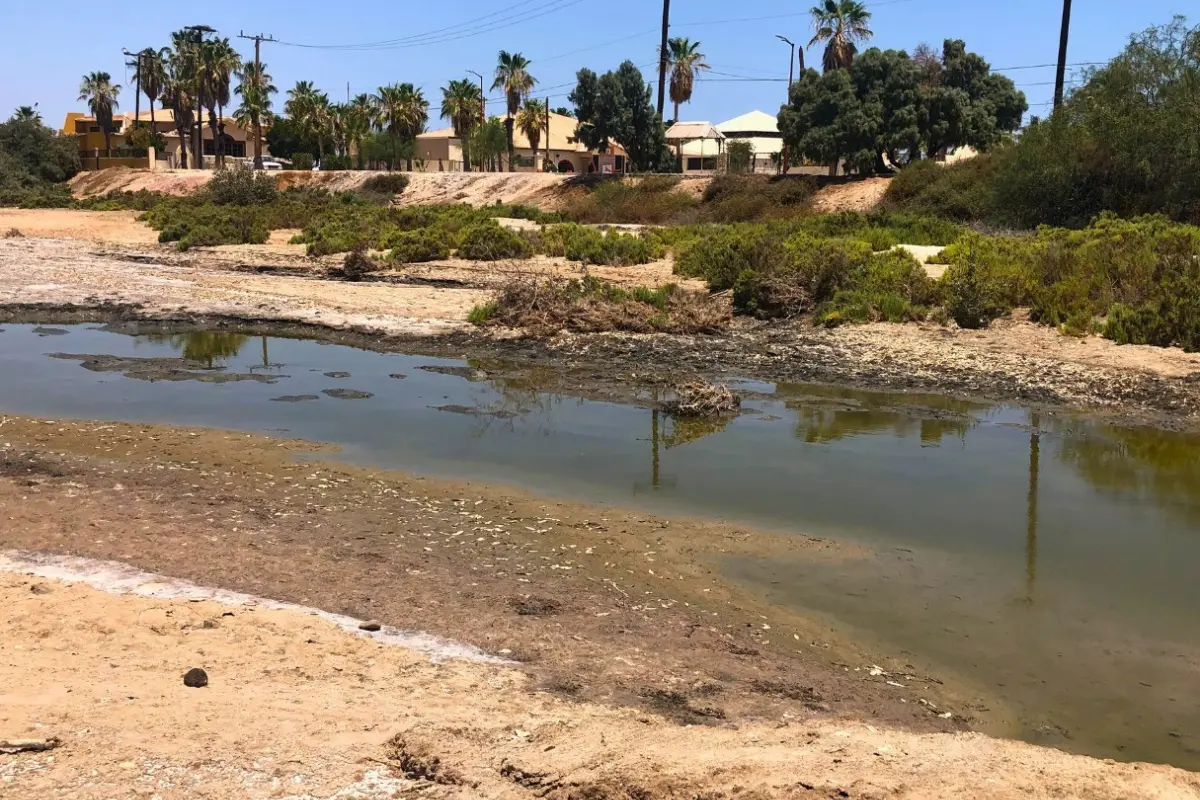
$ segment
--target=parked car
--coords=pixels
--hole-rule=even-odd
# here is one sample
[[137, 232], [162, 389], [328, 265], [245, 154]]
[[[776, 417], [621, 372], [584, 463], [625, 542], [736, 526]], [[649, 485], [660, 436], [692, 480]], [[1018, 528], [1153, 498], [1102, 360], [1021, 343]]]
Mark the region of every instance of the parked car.
[[270, 159], [264, 158], [262, 161], [262, 170], [282, 170], [283, 166], [280, 162]]

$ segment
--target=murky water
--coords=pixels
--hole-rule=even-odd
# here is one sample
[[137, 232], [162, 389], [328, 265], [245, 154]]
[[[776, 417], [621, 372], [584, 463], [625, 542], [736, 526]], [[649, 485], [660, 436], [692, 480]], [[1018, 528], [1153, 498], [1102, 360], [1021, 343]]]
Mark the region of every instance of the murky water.
[[134, 337], [77, 325], [55, 330], [10, 324], [0, 336], [0, 412], [228, 427], [340, 443], [349, 459], [419, 472], [515, 483], [542, 492], [697, 516], [711, 516], [864, 543], [875, 556], [832, 565], [804, 560], [730, 560], [725, 573], [776, 602], [819, 615], [837, 629], [940, 675], [959, 675], [994, 698], [996, 707], [979, 714], [1026, 738], [1076, 751], [1200, 767], [1200, 438], [926, 396], [900, 396], [801, 386], [745, 384], [767, 398], [748, 401], [749, 413], [720, 425], [679, 422], [645, 409], [542, 393], [530, 381], [496, 381], [477, 364], [361, 351], [317, 342], [210, 333]]

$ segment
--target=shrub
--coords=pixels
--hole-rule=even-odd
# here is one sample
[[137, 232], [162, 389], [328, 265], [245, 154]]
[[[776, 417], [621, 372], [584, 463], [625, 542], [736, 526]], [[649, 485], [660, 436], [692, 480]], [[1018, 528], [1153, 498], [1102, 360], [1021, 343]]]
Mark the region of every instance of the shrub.
[[514, 259], [527, 258], [533, 254], [533, 249], [528, 241], [517, 233], [507, 229], [492, 221], [477, 223], [464, 230], [458, 249], [459, 257], [471, 260], [491, 261], [503, 259]]
[[291, 170], [311, 171], [314, 164], [313, 157], [310, 153], [302, 152], [297, 152], [292, 154], [291, 159]]
[[863, 264], [852, 271], [845, 283], [847, 289], [838, 291], [819, 308], [814, 318], [815, 323], [832, 327], [843, 323], [884, 321], [895, 322], [918, 321], [927, 318], [930, 306], [939, 300], [939, 288], [916, 259], [904, 250], [894, 250], [889, 252], [872, 254]]
[[970, 329], [984, 328], [993, 320], [1011, 311], [1013, 305], [1005, 298], [1003, 289], [988, 265], [981, 261], [972, 251], [963, 262], [951, 264], [942, 279], [946, 310], [950, 316], [960, 327]]
[[917, 161], [901, 169], [890, 182], [884, 196], [884, 206], [891, 210], [966, 222], [984, 219], [992, 215], [994, 201], [989, 183], [1003, 154], [987, 153], [947, 166], [931, 160]]
[[0, 189], [0, 207], [16, 207], [24, 209], [59, 208], [71, 208], [75, 203], [71, 190], [64, 184], [40, 184], [31, 187]]
[[673, 284], [654, 289], [643, 287], [625, 289], [589, 276], [583, 280], [538, 282], [523, 280], [512, 281], [504, 285], [492, 302], [473, 308], [468, 319], [475, 324], [494, 324], [548, 333], [564, 330], [579, 332], [626, 331], [640, 333], [716, 333], [728, 327], [730, 316], [728, 305], [703, 293], [686, 292]]
[[726, 148], [728, 169], [730, 173], [744, 173], [749, 172], [753, 169], [754, 155], [753, 145], [749, 140], [734, 140], [728, 142]]
[[401, 194], [407, 189], [410, 181], [409, 176], [403, 173], [392, 172], [375, 175], [364, 181], [361, 187], [363, 191], [378, 194], [384, 194], [393, 196]]
[[247, 167], [238, 166], [219, 170], [213, 175], [206, 188], [207, 193], [214, 204], [245, 206], [271, 204], [276, 198], [278, 193], [274, 176], [262, 171], [257, 171]]
[[429, 230], [399, 232], [388, 240], [391, 251], [389, 257], [392, 261], [403, 263], [418, 263], [450, 258], [451, 248], [445, 235], [440, 236]]
[[359, 244], [346, 254], [341, 265], [329, 268], [326, 276], [332, 279], [339, 279], [354, 282], [362, 280], [366, 275], [376, 270], [379, 266], [367, 253], [366, 245]]
[[806, 234], [797, 234], [786, 240], [784, 246], [786, 257], [766, 272], [755, 275], [742, 274], [734, 288], [734, 305], [736, 309], [766, 317], [793, 316], [804, 313], [825, 302], [850, 285], [853, 276], [861, 271], [872, 257], [870, 244], [858, 240], [836, 239], [817, 239]]
[[675, 270], [678, 274], [705, 280], [712, 291], [722, 291], [732, 288], [745, 273], [756, 275], [766, 274], [786, 258], [782, 235], [761, 225], [739, 226], [707, 226], [695, 232], [694, 237], [677, 242]]
[[751, 222], [793, 218], [806, 214], [817, 185], [815, 179], [809, 176], [717, 175], [706, 186], [699, 217], [706, 221], [717, 223]]
[[612, 230], [606, 232], [590, 227], [571, 223], [549, 226], [542, 233], [536, 247], [551, 256], [562, 257], [587, 264], [622, 266], [648, 263], [665, 255], [665, 249], [659, 240], [652, 236], [635, 236]]
[[585, 223], [620, 223], [662, 224], [684, 221], [683, 216], [698, 206], [695, 198], [678, 190], [679, 179], [671, 176], [652, 175], [636, 179], [627, 180], [618, 176], [582, 179], [578, 182], [589, 188], [588, 192], [567, 202], [563, 215], [573, 221]]

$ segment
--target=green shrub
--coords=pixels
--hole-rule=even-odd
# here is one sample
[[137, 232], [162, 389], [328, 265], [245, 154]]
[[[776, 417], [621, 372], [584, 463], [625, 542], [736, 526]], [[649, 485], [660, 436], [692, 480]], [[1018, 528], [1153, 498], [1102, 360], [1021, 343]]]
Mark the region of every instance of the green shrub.
[[63, 184], [40, 184], [29, 187], [4, 189], [0, 187], [0, 207], [15, 207], [25, 209], [58, 208], [71, 208], [75, 202], [70, 188]]
[[433, 261], [449, 258], [451, 250], [447, 237], [428, 230], [401, 231], [390, 238], [387, 243], [391, 249], [389, 257], [392, 261], [403, 263], [416, 263]]
[[297, 152], [292, 154], [291, 159], [291, 169], [302, 171], [311, 171], [314, 163], [313, 157], [310, 153], [302, 152]]
[[392, 172], [375, 175], [364, 181], [361, 187], [363, 191], [378, 194], [384, 194], [393, 196], [401, 194], [407, 189], [410, 179], [408, 175], [403, 173]]
[[653, 175], [635, 179], [627, 179], [617, 176], [591, 177], [579, 180], [589, 191], [570, 200], [564, 209], [564, 217], [580, 223], [651, 224], [677, 223], [688, 220], [684, 217], [699, 204], [694, 197], [678, 190], [679, 178], [670, 176]]
[[85, 210], [108, 211], [124, 210], [147, 211], [156, 207], [171, 197], [163, 193], [150, 191], [143, 189], [135, 192], [114, 190], [102, 196], [75, 201], [74, 207]]
[[549, 255], [590, 264], [618, 266], [625, 266], [648, 263], [665, 255], [665, 248], [655, 236], [636, 236], [609, 229], [607, 233], [596, 228], [570, 223], [545, 227], [534, 246]]
[[206, 187], [207, 193], [214, 204], [245, 206], [269, 204], [275, 200], [278, 193], [274, 176], [264, 171], [257, 171], [247, 167], [239, 166], [218, 170], [212, 177]]
[[1007, 299], [1003, 288], [988, 265], [971, 253], [964, 261], [952, 264], [942, 278], [942, 287], [946, 310], [950, 316], [960, 327], [970, 329], [984, 328], [993, 320], [1011, 311], [1013, 306]]
[[479, 327], [487, 323], [496, 313], [498, 309], [498, 304], [494, 301], [489, 301], [485, 303], [476, 305], [468, 312], [468, 322]]
[[985, 219], [991, 215], [994, 201], [989, 183], [996, 170], [1001, 154], [987, 153], [948, 166], [931, 160], [917, 161], [901, 169], [889, 184], [884, 197], [884, 206], [891, 210], [965, 222]]
[[714, 177], [705, 189], [699, 215], [702, 220], [717, 223], [754, 222], [794, 218], [806, 214], [817, 185], [816, 180], [810, 176], [767, 176], [722, 174]]
[[533, 254], [533, 249], [528, 241], [517, 233], [507, 229], [492, 221], [475, 223], [463, 231], [458, 250], [459, 257], [470, 260], [491, 261], [505, 259], [516, 259], [527, 258]]
[[751, 273], [745, 280], [751, 280], [753, 275], [767, 274], [786, 259], [782, 235], [762, 225], [741, 225], [737, 226], [705, 226], [695, 231], [694, 236], [677, 242], [675, 270], [678, 274], [705, 280], [712, 291], [723, 291], [731, 288], [747, 273]]
[[822, 305], [814, 315], [814, 324], [829, 327], [836, 327], [843, 324], [853, 323], [922, 321], [929, 316], [929, 308], [914, 304], [902, 295], [893, 293], [873, 294], [865, 291], [849, 290], [839, 292], [828, 302]]

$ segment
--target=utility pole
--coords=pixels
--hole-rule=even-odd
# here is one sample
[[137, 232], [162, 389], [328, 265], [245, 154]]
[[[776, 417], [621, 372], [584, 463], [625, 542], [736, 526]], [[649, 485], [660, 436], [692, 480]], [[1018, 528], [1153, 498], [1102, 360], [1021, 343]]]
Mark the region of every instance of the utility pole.
[[140, 127], [140, 104], [142, 71], [142, 60], [144, 52], [133, 53], [124, 48], [122, 51], [123, 55], [136, 58], [135, 89], [135, 111], [134, 128]]
[[670, 0], [663, 0], [663, 13], [660, 52], [658, 89], [657, 102], [657, 110], [660, 120], [663, 119], [665, 96], [666, 78], [668, 59], [670, 12]]
[[1071, 0], [1063, 0], [1063, 16], [1060, 35], [1060, 44], [1054, 98], [1054, 109], [1058, 110], [1062, 105], [1064, 97], [1065, 74], [1068, 51], [1069, 32], [1071, 13]]
[[[545, 109], [546, 113], [545, 117], [546, 123], [546, 140], [545, 163], [547, 165], [551, 163], [550, 125], [551, 125], [550, 97], [546, 95], [545, 102]], [[545, 165], [543, 165], [543, 171], [545, 171]]]
[[[487, 119], [486, 102], [484, 84], [484, 76], [480, 73], [473, 70], [467, 70], [467, 72], [479, 78], [480, 84], [480, 96], [481, 112], [480, 121], [481, 125], [486, 123]], [[486, 167], [481, 157], [480, 162], [480, 171], [487, 171]]]
[[[259, 83], [259, 87], [256, 87], [256, 92], [261, 90], [262, 86], [265, 82], [262, 77], [261, 54], [261, 45], [263, 41], [273, 42], [277, 41], [273, 36], [260, 34], [256, 35], [246, 35], [240, 30], [238, 38], [255, 41], [255, 78]], [[254, 134], [255, 138], [254, 161], [254, 169], [262, 170], [262, 147], [261, 120], [257, 112], [254, 115]], [[259, 104], [265, 101], [265, 97], [257, 97]], [[347, 100], [349, 103], [349, 83], [347, 83]]]
[[[790, 94], [793, 83], [795, 62], [796, 45], [789, 39], [781, 35], [776, 35], [777, 39], [790, 46], [791, 52], [789, 56], [789, 68], [788, 91], [787, 101], [790, 105]], [[786, 175], [790, 167], [789, 160], [789, 151], [786, 142], [783, 143], [781, 155], [781, 174]], [[801, 50], [801, 58], [803, 58], [803, 50]]]

